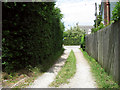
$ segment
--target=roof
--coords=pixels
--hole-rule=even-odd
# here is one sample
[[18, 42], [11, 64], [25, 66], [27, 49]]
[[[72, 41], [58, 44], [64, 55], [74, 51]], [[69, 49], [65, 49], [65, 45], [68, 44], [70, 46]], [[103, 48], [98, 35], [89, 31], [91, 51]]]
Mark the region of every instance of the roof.
[[82, 26], [84, 25], [79, 25], [80, 29], [85, 30], [86, 34], [88, 34], [88, 30], [90, 29], [90, 30], [95, 27], [93, 26], [88, 26], [86, 25]]

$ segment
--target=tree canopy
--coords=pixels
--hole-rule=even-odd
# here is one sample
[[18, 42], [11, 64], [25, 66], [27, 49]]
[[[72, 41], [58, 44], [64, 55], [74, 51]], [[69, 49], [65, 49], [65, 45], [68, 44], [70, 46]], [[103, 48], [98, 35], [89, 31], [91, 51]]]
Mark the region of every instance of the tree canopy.
[[73, 27], [72, 27], [66, 31], [64, 31], [64, 45], [80, 45], [80, 39], [83, 33], [84, 34], [85, 33], [84, 30], [80, 29], [81, 28], [77, 25]]

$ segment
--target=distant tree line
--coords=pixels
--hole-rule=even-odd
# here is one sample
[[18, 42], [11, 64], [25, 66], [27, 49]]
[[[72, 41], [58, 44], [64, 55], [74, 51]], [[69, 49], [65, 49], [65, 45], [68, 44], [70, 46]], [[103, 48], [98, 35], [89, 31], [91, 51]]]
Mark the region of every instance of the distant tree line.
[[64, 31], [64, 36], [63, 34], [64, 38], [64, 45], [80, 45], [81, 36], [85, 33], [84, 30], [80, 29], [81, 28], [77, 25], [73, 27], [72, 27], [66, 31]]

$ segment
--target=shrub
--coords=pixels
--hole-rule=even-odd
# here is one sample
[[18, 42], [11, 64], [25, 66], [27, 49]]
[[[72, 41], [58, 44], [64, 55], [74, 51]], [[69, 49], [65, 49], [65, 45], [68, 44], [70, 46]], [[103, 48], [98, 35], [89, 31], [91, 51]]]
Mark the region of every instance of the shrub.
[[80, 45], [81, 43], [81, 47], [85, 52], [85, 35], [82, 35]]
[[120, 1], [118, 2], [117, 3], [113, 11], [112, 12], [112, 16], [113, 14], [112, 18], [115, 22], [116, 21], [120, 20]]
[[105, 27], [103, 23], [100, 23], [98, 27], [96, 28], [92, 28], [92, 33], [96, 32], [101, 29]]
[[77, 24], [77, 26], [72, 27], [66, 31], [64, 33], [64, 45], [80, 45], [80, 39], [82, 34], [84, 34], [84, 31], [80, 29], [80, 28]]
[[53, 57], [55, 53], [59, 52], [62, 48], [63, 40], [62, 41], [63, 35], [63, 31], [64, 27], [62, 21], [61, 23], [62, 15], [60, 12], [59, 8], [55, 8], [55, 3], [53, 2], [41, 2], [37, 3], [31, 2], [27, 3], [21, 2], [14, 3], [12, 2], [8, 2], [6, 3], [2, 3], [2, 11], [3, 16], [2, 20], [3, 32], [2, 36], [3, 36], [2, 42], [3, 46], [2, 48], [3, 54], [2, 58], [3, 64], [3, 70], [7, 72], [15, 71], [26, 67], [29, 65], [33, 66], [33, 67], [39, 64], [42, 64], [46, 62], [48, 63], [49, 62], [53, 59], [50, 58]]

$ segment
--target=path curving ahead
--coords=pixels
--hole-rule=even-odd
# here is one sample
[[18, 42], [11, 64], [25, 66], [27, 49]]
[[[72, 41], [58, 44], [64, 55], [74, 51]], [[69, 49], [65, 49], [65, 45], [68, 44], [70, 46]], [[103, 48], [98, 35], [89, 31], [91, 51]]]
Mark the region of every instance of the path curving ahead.
[[76, 73], [72, 79], [71, 77], [70, 81], [69, 79], [70, 83], [66, 84], [60, 86], [59, 88], [97, 88], [95, 80], [92, 76], [91, 72], [90, 71], [90, 67], [88, 63], [85, 59], [81, 51], [79, 50], [80, 46], [65, 46], [63, 47], [67, 50], [64, 51], [64, 53], [59, 59], [53, 67], [48, 70], [49, 71], [45, 73], [41, 76], [36, 79], [33, 84], [28, 87], [29, 88], [52, 88], [48, 86], [50, 85], [49, 84], [54, 81], [55, 78], [57, 74], [60, 70], [64, 64], [71, 50], [73, 50], [76, 57], [76, 68], [77, 66], [76, 70], [77, 69]]

